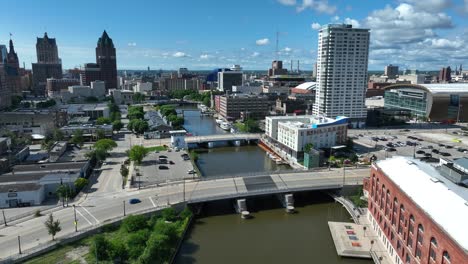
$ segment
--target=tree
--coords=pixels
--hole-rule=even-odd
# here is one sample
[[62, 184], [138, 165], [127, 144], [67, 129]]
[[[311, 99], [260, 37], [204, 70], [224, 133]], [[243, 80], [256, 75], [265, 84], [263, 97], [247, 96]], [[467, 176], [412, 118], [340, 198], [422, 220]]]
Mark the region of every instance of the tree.
[[48, 235], [49, 233], [52, 237], [52, 240], [55, 240], [55, 235], [59, 232], [61, 231], [60, 221], [57, 219], [58, 220], [54, 220], [52, 213], [51, 213], [45, 223], [44, 223], [48, 231]]
[[120, 170], [120, 174], [121, 172], [122, 177], [127, 177], [129, 173], [129, 172], [128, 168], [124, 165], [122, 163]]
[[211, 103], [211, 99], [210, 97], [206, 97], [202, 99], [204, 100], [202, 101], [205, 106], [210, 107]]
[[162, 211], [162, 218], [168, 221], [173, 221], [177, 220], [177, 214], [174, 208], [170, 207], [165, 209]]
[[147, 222], [148, 220], [146, 216], [142, 215], [129, 215], [123, 220], [121, 229], [129, 233], [130, 233], [143, 229], [147, 228]]
[[133, 161], [137, 164], [140, 165], [144, 157], [147, 155], [148, 151], [147, 149], [142, 146], [136, 145], [132, 147], [128, 153], [129, 157], [129, 159]]
[[114, 131], [118, 131], [123, 128], [123, 124], [120, 120], [116, 120], [112, 122], [112, 127]]
[[136, 103], [140, 103], [145, 100], [145, 96], [141, 93], [138, 92], [134, 94], [132, 98], [135, 104]]
[[96, 132], [96, 139], [98, 140], [105, 139], [106, 137], [105, 131], [102, 129], [97, 129]]
[[76, 189], [77, 190], [81, 190], [87, 185], [89, 181], [85, 178], [81, 178], [81, 177], [77, 179], [76, 179], [74, 183], [74, 185]]
[[150, 233], [148, 229], [143, 229], [135, 232], [133, 232], [129, 234], [126, 242], [128, 246], [128, 250], [129, 256], [132, 259], [137, 259], [142, 253], [145, 250], [146, 246], [146, 242], [147, 242], [150, 235]]
[[83, 131], [80, 129], [78, 129], [73, 132], [72, 137], [70, 140], [70, 143], [77, 145], [83, 146], [84, 140]]
[[155, 233], [153, 233], [150, 237], [147, 242], [147, 246], [139, 258], [139, 262], [143, 264], [156, 263], [163, 263], [167, 262], [170, 257], [172, 252], [172, 248], [169, 242], [169, 236]]
[[58, 129], [54, 129], [52, 135], [52, 139], [55, 141], [63, 141], [65, 138], [65, 136], [62, 130]]
[[42, 149], [47, 151], [47, 153], [50, 153], [52, 151], [53, 147], [55, 144], [55, 142], [51, 140], [45, 140], [41, 143], [41, 147]]
[[112, 122], [113, 121], [109, 118], [104, 117], [100, 117], [96, 120], [96, 124], [98, 125], [111, 124]]
[[101, 234], [97, 234], [93, 239], [91, 243], [90, 250], [90, 254], [94, 256], [96, 256], [96, 260], [104, 260], [108, 259], [109, 255], [110, 244], [108, 240]]
[[313, 148], [313, 144], [311, 143], [307, 143], [304, 147], [304, 152], [306, 153], [310, 153], [310, 152]]
[[93, 148], [96, 149], [101, 149], [107, 152], [111, 151], [113, 148], [117, 147], [117, 144], [114, 140], [110, 139], [100, 139], [94, 144]]
[[62, 199], [62, 205], [65, 206], [65, 200], [70, 198], [71, 197], [73, 193], [73, 189], [67, 184], [63, 184], [59, 185], [56, 191], [56, 195], [61, 199]]
[[91, 151], [88, 152], [84, 155], [89, 159], [99, 161], [105, 160], [108, 154], [104, 149], [98, 148], [96, 148]]
[[144, 111], [142, 106], [130, 106], [128, 109], [128, 113], [127, 115], [128, 119], [132, 120], [133, 119], [143, 119], [144, 115]]
[[114, 263], [125, 263], [128, 258], [128, 250], [124, 242], [124, 241], [121, 240], [117, 238], [115, 238], [110, 241], [110, 244], [108, 252], [110, 258], [113, 262]]
[[149, 126], [147, 122], [143, 120], [139, 119], [133, 119], [128, 123], [127, 128], [128, 129], [135, 132], [140, 134], [143, 133], [149, 129]]

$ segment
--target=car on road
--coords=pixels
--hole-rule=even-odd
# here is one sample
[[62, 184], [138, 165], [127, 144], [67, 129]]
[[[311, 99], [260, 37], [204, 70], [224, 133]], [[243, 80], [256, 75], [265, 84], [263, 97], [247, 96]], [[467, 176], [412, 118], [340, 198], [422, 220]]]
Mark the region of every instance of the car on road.
[[422, 150], [418, 150], [417, 152], [416, 150], [416, 154], [424, 154], [426, 153]]
[[388, 147], [390, 148], [385, 148], [384, 150], [389, 152], [393, 152], [397, 150], [396, 149], [392, 147]]
[[159, 159], [167, 159], [168, 157], [164, 155], [159, 155]]
[[141, 203], [141, 200], [137, 198], [131, 198], [129, 201], [130, 204], [136, 204]]
[[427, 157], [432, 157], [432, 154], [430, 153], [425, 153], [424, 156]]
[[193, 170], [188, 170], [188, 174], [195, 174], [195, 171]]
[[441, 147], [445, 147], [445, 144], [439, 143], [438, 146]]
[[451, 154], [446, 152], [440, 152], [440, 155], [445, 156], [451, 156]]
[[173, 161], [169, 161], [169, 164], [174, 165], [175, 163]]
[[452, 149], [454, 147], [450, 145], [446, 145], [445, 148], [448, 149]]
[[168, 170], [169, 168], [169, 167], [164, 165], [160, 165], [158, 168], [161, 170]]
[[439, 150], [435, 149], [434, 150], [433, 148], [432, 153], [439, 154], [440, 153]]

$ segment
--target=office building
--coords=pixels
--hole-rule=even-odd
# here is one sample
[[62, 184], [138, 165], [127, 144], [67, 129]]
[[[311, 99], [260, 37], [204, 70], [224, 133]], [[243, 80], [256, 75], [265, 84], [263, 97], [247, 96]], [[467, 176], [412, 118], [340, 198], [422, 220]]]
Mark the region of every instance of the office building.
[[317, 65], [317, 79], [318, 87], [316, 93], [316, 101], [313, 107], [314, 114], [319, 115], [324, 115], [331, 118], [338, 116], [348, 116], [351, 124], [355, 127], [362, 127], [365, 123], [367, 113], [365, 105], [365, 96], [367, 84], [369, 43], [369, 30], [365, 29], [353, 28], [352, 25], [342, 24], [331, 24], [325, 26], [319, 30], [318, 52]]
[[58, 50], [55, 38], [49, 38], [46, 32], [43, 38], [37, 38], [36, 45], [37, 59], [37, 63], [32, 63], [33, 77], [33, 94], [37, 96], [46, 96], [47, 90], [46, 91], [47, 82], [47, 78], [62, 79], [63, 75], [61, 60], [58, 56]]
[[239, 86], [243, 85], [243, 74], [242, 70], [239, 65], [235, 65], [234, 67], [233, 65], [233, 70], [229, 69], [223, 69], [219, 72], [217, 73], [218, 89], [220, 91], [226, 92], [227, 91], [232, 91], [232, 87], [235, 86]]
[[67, 78], [62, 79], [48, 78], [46, 82], [46, 86], [47, 94], [48, 97], [53, 98], [60, 97], [61, 92], [64, 91], [68, 90], [69, 85], [70, 86], [79, 85], [80, 81], [77, 79], [65, 79]]
[[2, 112], [0, 115], [0, 128], [3, 129], [21, 134], [36, 134], [45, 135], [49, 132], [52, 132], [54, 128], [61, 127], [67, 123], [67, 113], [55, 110], [46, 109], [44, 110], [20, 110], [8, 112]]
[[440, 83], [444, 83], [451, 82], [452, 78], [451, 77], [451, 70], [450, 65], [449, 67], [445, 67], [440, 70], [439, 75], [439, 81]]
[[61, 98], [63, 102], [67, 102], [71, 101], [75, 102], [81, 102], [85, 101], [91, 97], [99, 99], [103, 99], [106, 95], [105, 84], [103, 81], [93, 81], [90, 86], [74, 85], [68, 87], [67, 90], [62, 90], [59, 97]]
[[459, 121], [468, 122], [468, 109], [463, 106], [468, 106], [468, 83], [461, 83], [445, 84], [435, 83], [433, 84], [423, 84], [419, 85], [407, 84], [395, 84], [384, 87], [384, 107], [388, 110], [403, 110], [410, 111], [411, 115], [421, 120], [453, 123]]
[[289, 74], [287, 69], [283, 69], [283, 63], [284, 62], [275, 60], [275, 61], [272, 62], [272, 66], [268, 71], [268, 76], [283, 75]]
[[62, 105], [59, 107], [62, 112], [66, 112], [67, 114], [70, 119], [74, 117], [88, 117], [93, 120], [95, 120], [99, 118], [99, 117], [103, 117], [108, 118], [110, 114], [109, 108], [107, 104], [105, 103], [101, 103], [97, 104], [76, 104]]
[[334, 119], [321, 116], [308, 115], [302, 116], [269, 116], [265, 118], [265, 133], [268, 137], [268, 140], [275, 144], [278, 143], [279, 148], [283, 150], [288, 156], [296, 160], [302, 160], [304, 155], [304, 148], [307, 144], [311, 143], [315, 149], [326, 148], [330, 148], [337, 145], [345, 144], [347, 139], [347, 129], [348, 121], [346, 117], [338, 117]]
[[219, 105], [219, 114], [225, 118], [229, 120], [244, 119], [250, 118], [257, 119], [262, 119], [268, 114], [269, 110], [269, 102], [267, 97], [261, 96], [255, 96], [240, 94], [234, 94], [230, 95], [215, 96], [218, 98], [214, 100], [217, 101]]
[[441, 263], [445, 264], [466, 263], [468, 256], [468, 230], [466, 226], [466, 219], [468, 219], [468, 189], [464, 186], [457, 185], [446, 178], [441, 174], [440, 169], [418, 160], [405, 157], [392, 157], [394, 158], [379, 161], [371, 165], [371, 177], [364, 180], [364, 188], [368, 201], [367, 217], [378, 236], [373, 239], [379, 239], [384, 245], [394, 263]]
[[385, 65], [384, 71], [384, 75], [388, 77], [387, 78], [391, 79], [395, 79], [398, 74], [399, 76], [399, 67], [391, 64], [386, 66]]
[[9, 87], [7, 86], [6, 77], [6, 73], [5, 69], [7, 58], [8, 51], [5, 45], [0, 45], [0, 109], [8, 108], [11, 104], [11, 91]]

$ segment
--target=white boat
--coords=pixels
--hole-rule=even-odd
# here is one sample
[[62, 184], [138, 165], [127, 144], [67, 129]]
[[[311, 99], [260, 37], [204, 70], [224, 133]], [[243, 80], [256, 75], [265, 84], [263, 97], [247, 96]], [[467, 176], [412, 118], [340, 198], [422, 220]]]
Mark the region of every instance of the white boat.
[[224, 122], [220, 124], [221, 129], [228, 131], [232, 128], [232, 125], [231, 124], [227, 122]]
[[225, 121], [221, 119], [220, 119], [216, 119], [215, 122], [219, 125], [220, 125]]

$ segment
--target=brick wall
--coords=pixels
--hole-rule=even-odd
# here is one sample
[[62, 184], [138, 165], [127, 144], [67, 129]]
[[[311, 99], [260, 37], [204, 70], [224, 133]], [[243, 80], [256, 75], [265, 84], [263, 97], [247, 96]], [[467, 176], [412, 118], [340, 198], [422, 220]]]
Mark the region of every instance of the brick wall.
[[[364, 188], [369, 194], [368, 210], [376, 220], [380, 228], [399, 256], [406, 263], [426, 263], [430, 264], [449, 263], [453, 264], [464, 263], [468, 263], [468, 256], [460, 246], [440, 227], [430, 219], [418, 205], [414, 204], [412, 200], [393, 183], [378, 166], [372, 165], [370, 180], [364, 181]], [[455, 215], [457, 212], [451, 212]], [[436, 256], [433, 258], [429, 255]]]

